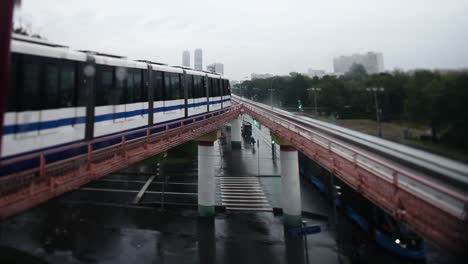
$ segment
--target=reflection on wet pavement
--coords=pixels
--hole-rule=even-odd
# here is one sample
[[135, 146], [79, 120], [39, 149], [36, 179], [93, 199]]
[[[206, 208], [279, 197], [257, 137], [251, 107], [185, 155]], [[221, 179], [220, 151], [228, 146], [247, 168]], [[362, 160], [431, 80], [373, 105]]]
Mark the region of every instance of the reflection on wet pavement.
[[[133, 203], [135, 197], [143, 186], [155, 172], [157, 161], [152, 159], [108, 176], [10, 219], [0, 222], [0, 262], [33, 263], [222, 263], [305, 263], [304, 239], [285, 236], [281, 218], [269, 212], [221, 212], [213, 219], [197, 218], [197, 157], [196, 144], [192, 142], [170, 151], [166, 160], [162, 164], [160, 174], [149, 185], [139, 204]], [[281, 207], [281, 185], [278, 155], [272, 159], [271, 141], [267, 128], [259, 129], [255, 127], [252, 135], [260, 142], [259, 146], [242, 142], [242, 150], [232, 150], [229, 145], [229, 133], [215, 144], [217, 156], [215, 160], [216, 177], [256, 177], [268, 203], [273, 207]], [[301, 182], [302, 209], [310, 213], [305, 219], [310, 224], [318, 224], [323, 227], [321, 233], [308, 236], [308, 253], [311, 263], [336, 263], [347, 258], [338, 256], [334, 233], [328, 227], [327, 218], [332, 211], [326, 200], [306, 182]], [[340, 250], [347, 254], [352, 244], [349, 240], [358, 233], [348, 221], [342, 219]], [[372, 247], [362, 248], [371, 252], [368, 263], [396, 263], [395, 259]], [[216, 200], [221, 206], [221, 199]], [[166, 206], [161, 206], [162, 200]]]

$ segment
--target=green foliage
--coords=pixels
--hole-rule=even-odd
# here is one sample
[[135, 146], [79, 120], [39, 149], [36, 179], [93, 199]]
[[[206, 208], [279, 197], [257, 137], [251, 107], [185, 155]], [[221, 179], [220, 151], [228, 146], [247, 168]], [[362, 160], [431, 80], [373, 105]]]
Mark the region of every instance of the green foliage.
[[345, 75], [346, 78], [350, 79], [361, 80], [365, 79], [368, 75], [366, 70], [364, 66], [360, 64], [353, 64]]
[[298, 108], [298, 100], [301, 100], [302, 108], [314, 107], [314, 92], [307, 89], [313, 87], [322, 89], [316, 94], [318, 103], [318, 111], [326, 115], [335, 114], [342, 118], [375, 118], [374, 95], [365, 89], [369, 87], [382, 87], [386, 90], [377, 93], [382, 121], [405, 121], [426, 126], [432, 131], [433, 140], [441, 140], [461, 147], [468, 148], [468, 89], [468, 73], [462, 72], [443, 73], [428, 71], [417, 71], [411, 74], [397, 71], [390, 73], [385, 73], [368, 75], [362, 65], [353, 65], [349, 73], [341, 77], [329, 76], [311, 78], [298, 73], [291, 73], [287, 76], [277, 76], [266, 79], [257, 79], [244, 82], [233, 89], [235, 93], [269, 104], [271, 94], [274, 104], [296, 109]]

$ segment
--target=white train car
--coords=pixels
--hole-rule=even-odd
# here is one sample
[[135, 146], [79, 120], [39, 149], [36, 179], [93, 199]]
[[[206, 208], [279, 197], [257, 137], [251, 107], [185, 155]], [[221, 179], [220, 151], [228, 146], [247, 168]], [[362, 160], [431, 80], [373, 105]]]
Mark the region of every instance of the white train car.
[[222, 104], [221, 83], [221, 76], [209, 73], [208, 75], [207, 73], [209, 91], [208, 93], [209, 97], [209, 109], [210, 111], [214, 111], [222, 109]]
[[78, 66], [86, 61], [86, 54], [69, 50], [67, 47], [53, 44], [17, 35], [12, 37], [9, 87], [6, 111], [4, 115], [4, 129], [2, 141], [1, 158], [13, 157], [18, 155], [84, 140], [85, 136], [85, 125], [86, 108], [81, 100], [78, 88]]
[[145, 127], [148, 125], [148, 99], [144, 92], [145, 87], [144, 82], [144, 72], [147, 71], [147, 64], [130, 60], [95, 54], [95, 60], [96, 76], [94, 89], [95, 93], [94, 110], [94, 136], [95, 138]]
[[183, 88], [182, 76], [184, 73], [183, 69], [172, 67], [165, 65], [158, 65], [152, 64], [153, 88], [153, 106], [153, 124], [160, 124], [184, 118], [185, 116], [185, 102]]
[[206, 73], [200, 71], [190, 70], [186, 70], [187, 77], [186, 81], [187, 93], [187, 102], [188, 116], [194, 116], [206, 113], [208, 112], [208, 103], [206, 81]]
[[[14, 35], [12, 42], [12, 51], [7, 103], [7, 109], [4, 115], [4, 125], [0, 158], [5, 160], [24, 155], [85, 141], [93, 142], [94, 139], [175, 121], [219, 110], [230, 106], [230, 96], [229, 81], [225, 78], [215, 74], [159, 64], [147, 61], [133, 61], [120, 56], [87, 51], [72, 51], [67, 47], [50, 43], [37, 39]], [[12, 172], [37, 166], [38, 160], [37, 158], [0, 168], [0, 176]], [[47, 163], [79, 154], [86, 150], [69, 148], [58, 153], [46, 155]], [[118, 143], [120, 138], [91, 143], [94, 149]], [[144, 135], [132, 134], [132, 138]]]

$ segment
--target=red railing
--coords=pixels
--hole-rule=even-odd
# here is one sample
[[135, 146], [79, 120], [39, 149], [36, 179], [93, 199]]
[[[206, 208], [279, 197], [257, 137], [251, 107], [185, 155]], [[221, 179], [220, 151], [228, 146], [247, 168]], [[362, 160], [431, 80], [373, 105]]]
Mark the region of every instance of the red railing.
[[330, 136], [301, 124], [292, 118], [287, 118], [273, 110], [262, 107], [257, 107], [253, 102], [236, 99], [243, 103], [243, 111], [250, 115], [269, 128], [275, 133], [292, 144], [300, 151], [329, 170], [369, 199], [401, 221], [408, 223], [415, 231], [444, 248], [464, 254], [463, 245], [467, 245], [467, 221], [468, 195], [464, 192], [430, 177], [422, 172], [411, 169], [381, 156]]
[[[183, 143], [197, 138], [218, 128], [238, 115], [240, 111], [241, 105], [236, 105], [227, 109], [223, 109], [202, 115], [151, 127], [100, 138], [89, 142], [83, 142], [7, 160], [1, 161], [0, 166], [5, 166], [22, 161], [34, 159], [39, 160], [39, 166], [31, 169], [0, 177], [0, 219], [8, 217], [63, 193], [77, 188], [90, 181], [101, 177], [109, 173], [123, 168], [131, 164], [165, 151]], [[80, 148], [86, 148], [86, 152], [63, 160], [48, 162], [46, 156]], [[97, 149], [93, 149], [94, 144], [118, 139], [119, 143]], [[129, 135], [145, 134], [137, 138], [129, 139]], [[178, 128], [170, 128], [177, 124]], [[150, 133], [157, 130], [161, 132]]]

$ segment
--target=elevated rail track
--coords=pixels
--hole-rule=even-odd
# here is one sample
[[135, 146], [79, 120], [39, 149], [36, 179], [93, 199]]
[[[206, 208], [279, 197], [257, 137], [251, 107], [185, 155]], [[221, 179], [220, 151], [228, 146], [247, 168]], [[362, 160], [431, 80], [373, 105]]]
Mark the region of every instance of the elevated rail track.
[[[64, 193], [77, 188], [89, 182], [155, 155], [220, 128], [227, 122], [237, 117], [240, 112], [241, 105], [236, 105], [227, 110], [225, 109], [177, 121], [120, 134], [101, 138], [92, 141], [80, 143], [54, 149], [0, 162], [0, 167], [17, 163], [19, 159], [24, 160], [39, 159], [39, 165], [35, 168], [0, 177], [0, 220], [9, 217]], [[84, 153], [70, 158], [58, 161], [49, 161], [47, 157], [53, 156], [54, 153], [60, 153], [68, 149], [79, 149], [80, 147], [86, 149]], [[114, 139], [119, 143], [97, 149], [93, 149], [99, 142], [108, 141]], [[141, 137], [129, 139], [136, 135], [140, 135], [146, 133]]]
[[270, 106], [233, 96], [233, 100], [242, 105], [242, 112], [247, 113], [278, 135], [292, 144], [301, 152], [327, 169], [371, 201], [392, 215], [397, 219], [409, 225], [419, 234], [443, 248], [463, 254], [468, 244], [468, 223], [467, 219], [468, 201], [468, 166], [445, 158], [344, 128], [309, 118], [293, 114]]

